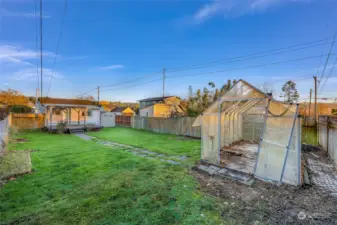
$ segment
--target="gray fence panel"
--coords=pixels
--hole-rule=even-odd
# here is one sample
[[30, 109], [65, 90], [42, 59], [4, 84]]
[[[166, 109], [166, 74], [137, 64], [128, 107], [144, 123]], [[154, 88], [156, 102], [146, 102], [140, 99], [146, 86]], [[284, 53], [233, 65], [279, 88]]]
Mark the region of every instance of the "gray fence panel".
[[195, 137], [200, 138], [201, 136], [201, 132], [200, 127], [192, 127], [193, 123], [196, 118], [192, 117], [171, 118], [149, 117], [143, 117], [135, 116], [133, 119], [133, 123], [132, 127], [136, 129], [141, 129], [148, 130], [153, 132], [162, 133], [173, 134], [178, 135]]

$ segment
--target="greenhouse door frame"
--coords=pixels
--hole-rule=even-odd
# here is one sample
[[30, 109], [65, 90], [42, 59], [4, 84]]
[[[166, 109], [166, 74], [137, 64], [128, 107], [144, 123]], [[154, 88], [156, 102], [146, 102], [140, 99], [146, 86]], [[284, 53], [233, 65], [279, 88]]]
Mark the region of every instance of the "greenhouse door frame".
[[[218, 147], [219, 145], [218, 152], [218, 165], [220, 165], [220, 161], [221, 141], [221, 115], [222, 103], [225, 102], [231, 102], [246, 101], [267, 100], [268, 103], [270, 100], [270, 98], [264, 97], [257, 98], [241, 97], [231, 97], [233, 98], [223, 99], [219, 99], [218, 102], [218, 141]], [[267, 111], [267, 108], [266, 109]]]
[[[259, 156], [261, 151], [261, 147], [265, 136], [265, 132], [267, 128], [267, 120], [269, 116], [269, 112], [270, 102], [279, 102], [281, 101], [274, 101], [270, 99], [269, 98], [266, 108], [265, 120], [264, 127], [262, 131], [260, 140], [258, 148], [256, 163], [254, 169], [254, 175], [255, 177], [265, 181], [275, 182], [279, 185], [281, 185], [284, 176], [285, 168], [288, 157], [290, 146], [293, 138], [295, 127], [298, 126], [297, 135], [299, 140], [300, 136], [300, 132], [301, 126], [300, 120], [298, 119], [299, 111], [299, 104], [295, 103], [293, 103], [281, 102], [282, 104], [289, 105], [294, 105], [296, 108], [293, 116], [283, 116], [286, 117], [291, 117], [293, 118], [292, 125], [289, 136], [287, 144], [284, 149], [285, 153], [284, 156], [281, 170], [280, 179], [278, 180], [273, 180], [256, 175], [256, 172], [259, 161]], [[300, 182], [300, 169], [301, 165], [299, 162], [298, 168], [299, 184]], [[299, 155], [301, 150], [297, 149], [298, 152], [299, 150]], [[300, 162], [300, 154], [299, 157], [298, 155]]]

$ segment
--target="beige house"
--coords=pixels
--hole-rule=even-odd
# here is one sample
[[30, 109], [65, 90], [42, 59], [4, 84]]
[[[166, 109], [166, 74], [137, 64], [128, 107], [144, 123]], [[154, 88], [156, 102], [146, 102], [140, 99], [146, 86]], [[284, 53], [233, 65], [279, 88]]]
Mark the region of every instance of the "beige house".
[[[327, 115], [325, 116], [333, 115], [337, 115], [337, 102], [330, 102], [332, 103], [326, 102], [317, 102], [317, 115]], [[305, 116], [313, 116], [314, 112], [315, 105], [312, 101], [309, 108], [309, 103], [300, 103], [300, 115]]]
[[38, 108], [40, 113], [45, 113], [45, 127], [50, 131], [54, 131], [60, 123], [65, 123], [67, 128], [68, 129], [85, 130], [88, 126], [96, 128], [101, 128], [101, 109], [97, 102], [93, 102], [88, 100], [74, 99], [48, 98], [40, 98], [39, 101]]
[[170, 117], [176, 115], [181, 115], [185, 113], [184, 109], [181, 105], [181, 100], [179, 97], [173, 96], [165, 96], [163, 97], [156, 97], [139, 100], [140, 104], [139, 115], [145, 117]]

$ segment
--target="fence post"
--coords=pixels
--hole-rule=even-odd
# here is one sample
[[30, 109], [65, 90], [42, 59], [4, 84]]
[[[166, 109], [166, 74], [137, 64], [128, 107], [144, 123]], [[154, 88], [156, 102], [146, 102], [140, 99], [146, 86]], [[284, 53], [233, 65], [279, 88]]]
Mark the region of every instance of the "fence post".
[[326, 125], [327, 137], [326, 135], [327, 139], [326, 141], [327, 143], [326, 147], [327, 145], [327, 155], [329, 155], [329, 124], [330, 126], [329, 121], [330, 123], [329, 117], [327, 117]]

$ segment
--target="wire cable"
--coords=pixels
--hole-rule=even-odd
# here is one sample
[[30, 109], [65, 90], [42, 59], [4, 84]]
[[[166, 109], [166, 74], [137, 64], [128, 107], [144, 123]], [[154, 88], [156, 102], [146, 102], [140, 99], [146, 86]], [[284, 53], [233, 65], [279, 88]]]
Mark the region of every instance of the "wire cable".
[[[270, 63], [256, 65], [245, 67], [230, 69], [216, 71], [206, 72], [195, 74], [184, 75], [176, 76], [168, 76], [165, 78], [175, 78], [180, 77], [195, 76], [207, 74], [213, 74], [228, 71], [253, 68], [260, 67], [262, 67], [271, 65], [275, 65], [287, 62], [291, 62], [304, 60], [316, 58], [320, 57], [320, 55], [318, 56], [313, 56], [309, 57], [301, 58], [294, 59], [281, 61]], [[157, 78], [159, 79], [150, 80], [142, 83], [138, 83], [130, 86], [123, 86], [125, 85], [116, 88], [101, 90], [102, 91], [119, 90], [117, 89], [133, 87], [148, 83], [154, 82], [160, 80], [162, 80], [162, 78]], [[302, 79], [306, 79], [310, 77], [302, 77], [304, 78], [299, 78]], [[331, 53], [331, 55], [333, 55], [337, 54], [337, 53]], [[295, 79], [291, 79], [289, 80], [293, 80]], [[89, 94], [91, 92], [90, 90]], [[289, 79], [284, 79], [287, 80]]]
[[150, 83], [157, 81], [162, 80], [162, 78], [157, 78], [159, 79], [149, 80], [151, 81], [142, 82], [142, 83], [129, 86], [125, 86], [124, 88], [124, 86], [122, 87], [109, 89], [101, 90], [102, 91], [119, 90], [117, 89], [128, 88], [138, 86], [143, 84]]
[[[36, 1], [38, 0], [34, 0], [34, 13], [36, 21], [35, 22], [35, 33], [36, 31], [35, 38], [35, 43], [36, 47], [35, 45], [36, 51], [36, 65], [37, 81], [37, 89], [38, 89], [40, 85], [39, 78], [39, 68], [38, 51], [38, 28], [37, 11], [37, 3]], [[38, 97], [37, 95], [36, 97]]]
[[291, 45], [287, 47], [284, 47], [270, 50], [256, 53], [240, 56], [235, 57], [224, 60], [220, 60], [212, 61], [205, 63], [201, 63], [188, 66], [181, 67], [175, 68], [170, 68], [166, 70], [169, 72], [171, 72], [180, 70], [188, 68], [202, 66], [200, 65], [212, 64], [229, 60], [233, 60], [241, 58], [249, 57], [258, 55], [263, 54], [269, 53], [286, 49], [288, 49], [305, 45], [308, 45], [328, 40], [330, 40], [334, 37], [329, 37], [331, 38], [326, 38], [318, 40], [307, 42], [299, 44]]
[[40, 94], [41, 98], [43, 94], [43, 15], [43, 10], [42, 6], [43, 6], [42, 0], [40, 0], [40, 83], [41, 87]]
[[50, 91], [51, 85], [55, 70], [56, 62], [59, 50], [59, 48], [63, 31], [64, 23], [66, 15], [67, 9], [68, 0], [64, 0], [64, 8], [62, 20], [61, 25], [60, 33], [58, 38], [56, 51], [54, 59], [53, 64], [52, 74], [51, 75], [48, 89], [46, 97], [47, 95], [47, 98]]
[[186, 69], [172, 70], [167, 71], [170, 73], [177, 72], [194, 69], [198, 69], [206, 67], [208, 67], [221, 64], [221, 65], [225, 64], [238, 62], [245, 61], [253, 59], [261, 58], [265, 57], [270, 56], [291, 52], [307, 49], [315, 47], [322, 46], [333, 42], [328, 42], [326, 43], [322, 43], [310, 46], [303, 47], [289, 50], [270, 53], [266, 52], [269, 54], [259, 55], [264, 53], [258, 53], [246, 56], [242, 56], [233, 58], [228, 60], [228, 61], [223, 62], [223, 60], [218, 62], [215, 62], [203, 65], [185, 68]]
[[[281, 64], [287, 62], [292, 62], [301, 61], [309, 59], [312, 59], [320, 57], [320, 55], [318, 56], [313, 56], [302, 58], [300, 58], [288, 60], [279, 61], [270, 63], [254, 65], [252, 66], [243, 67], [239, 67], [231, 69], [219, 70], [217, 71], [205, 72], [193, 74], [184, 75], [168, 76], [166, 78], [182, 77], [195, 76], [207, 74], [212, 74], [217, 73], [230, 71], [243, 69], [247, 69], [261, 67], [265, 67], [265, 66]], [[331, 53], [331, 55], [333, 55], [337, 54], [337, 53]]]
[[331, 68], [330, 67], [330, 71], [325, 80], [323, 84], [320, 89], [320, 91], [322, 91], [327, 81], [331, 76], [334, 68], [336, 66], [337, 60], [337, 56]]
[[337, 31], [336, 31], [334, 36], [333, 38], [333, 42], [331, 44], [328, 55], [327, 54], [327, 58], [323, 69], [321, 75], [320, 80], [319, 78], [318, 89], [320, 86], [321, 82], [324, 75], [324, 73], [326, 69], [326, 67], [328, 63], [331, 53], [332, 50], [334, 45], [337, 33]]
[[[281, 52], [276, 52], [274, 51], [278, 51], [292, 48], [315, 43], [324, 41], [332, 39], [333, 38], [324, 38], [326, 39], [322, 39], [318, 40], [290, 46], [271, 50], [252, 54], [230, 58], [226, 60], [211, 61], [211, 62], [200, 64], [196, 64], [191, 66], [178, 68], [167, 69], [166, 71], [169, 73], [173, 73], [186, 70], [193, 69], [197, 69], [201, 68], [208, 67], [219, 64], [225, 64], [243, 61], [270, 56], [274, 55], [281, 54], [288, 52], [297, 51], [301, 50], [320, 46], [331, 43], [331, 41], [326, 43], [322, 43], [314, 45], [290, 50]], [[100, 85], [103, 87], [113, 87], [118, 86], [122, 84], [131, 83], [139, 81], [139, 78], [145, 78], [150, 77], [154, 75], [161, 75], [161, 72], [158, 72], [158, 73], [137, 78], [125, 81], [126, 82], [109, 85]], [[265, 54], [261, 56], [259, 56], [261, 54]], [[266, 53], [271, 53], [269, 54]]]
[[[312, 46], [308, 46], [291, 50], [290, 51], [276, 52], [274, 51], [278, 51], [286, 49], [290, 49], [292, 48], [310, 44], [314, 44], [318, 42], [321, 42], [332, 39], [332, 37], [329, 38], [327, 38], [318, 40], [290, 46], [282, 48], [275, 49], [263, 52], [256, 53], [244, 56], [235, 57], [227, 60], [226, 62], [223, 62], [224, 60], [213, 61], [211, 62], [201, 64], [197, 64], [187, 67], [189, 68], [209, 64], [214, 64], [220, 62], [222, 62], [222, 64], [233, 62], [243, 61], [256, 58], [285, 53], [286, 52], [296, 51], [300, 50], [319, 46], [331, 43], [331, 42], [317, 44]], [[148, 75], [146, 76], [140, 77], [133, 79], [122, 82], [124, 83], [120, 83], [109, 85], [101, 85], [101, 87], [118, 87], [118, 86], [130, 83], [138, 82], [140, 78], [144, 78], [154, 76], [152, 75]], [[237, 68], [235, 69], [223, 70], [212, 72], [208, 72], [197, 74], [185, 75], [187, 76], [191, 76], [211, 73], [215, 73], [234, 70], [238, 69], [242, 69], [241, 68]], [[181, 68], [171, 69], [166, 70], [170, 73], [182, 71], [188, 69], [185, 67], [179, 67]], [[263, 65], [258, 65], [251, 67], [244, 67], [244, 69], [247, 68], [259, 67], [268, 65], [270, 64], [261, 64]], [[286, 61], [277, 62], [271, 64], [277, 64], [285, 62], [294, 61], [296, 60], [286, 60]], [[177, 77], [181, 77], [179, 76], [167, 76], [167, 78], [172, 77], [170, 78]], [[309, 58], [297, 59], [297, 60], [301, 60], [310, 59], [311, 57]], [[266, 54], [261, 56], [255, 56], [260, 54]], [[240, 58], [244, 58], [245, 56], [247, 58], [243, 59], [239, 60]], [[156, 75], [160, 74], [161, 75], [162, 74], [158, 72]], [[267, 54], [265, 53], [270, 53], [275, 52], [271, 54]], [[109, 90], [116, 90], [114, 89], [106, 89]], [[313, 57], [311, 58], [317, 58], [317, 56]], [[322, 55], [318, 56], [322, 58]], [[134, 86], [138, 86], [136, 85], [132, 85], [132, 87]], [[201, 68], [203, 67], [199, 67], [197, 69]], [[147, 83], [151, 82], [150, 80], [149, 82], [145, 82]]]
[[85, 95], [94, 91], [95, 90], [97, 90], [97, 87], [87, 92], [82, 93], [78, 95], [75, 96], [78, 97]]

